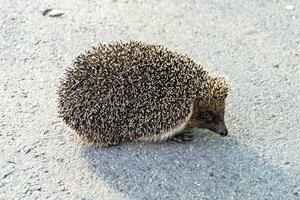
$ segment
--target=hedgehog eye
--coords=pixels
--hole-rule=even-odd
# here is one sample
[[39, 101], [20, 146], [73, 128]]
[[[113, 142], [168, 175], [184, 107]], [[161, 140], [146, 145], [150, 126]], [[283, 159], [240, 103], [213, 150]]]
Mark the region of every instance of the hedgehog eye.
[[206, 121], [211, 122], [213, 119], [213, 115], [212, 117], [211, 113], [206, 111], [207, 112], [202, 112], [201, 114], [201, 118], [205, 120]]
[[203, 118], [207, 118], [209, 115], [209, 113], [208, 112], [205, 112], [201, 113], [201, 115]]

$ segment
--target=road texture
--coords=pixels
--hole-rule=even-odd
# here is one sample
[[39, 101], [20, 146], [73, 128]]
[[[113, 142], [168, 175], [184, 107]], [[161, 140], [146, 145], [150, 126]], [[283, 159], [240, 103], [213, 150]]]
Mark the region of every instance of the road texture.
[[[156, 1], [126, 0], [100, 1], [96, 0], [82, 1], [77, 0], [59, 1], [52, 0], [34, 1], [0, 0], [0, 7], [0, 181], [0, 199], [166, 199], [300, 199], [300, 63], [300, 1], [296, 0], [218, 0]], [[202, 63], [209, 71], [224, 75], [232, 87], [227, 100], [226, 122], [230, 132], [230, 137], [223, 138], [206, 131], [197, 131], [195, 140], [187, 144], [168, 143], [160, 144], [150, 144], [130, 143], [107, 149], [94, 149], [82, 146], [66, 131], [57, 115], [56, 100], [56, 87], [66, 68], [76, 56], [92, 45], [113, 41], [130, 39], [162, 44], [188, 54], [197, 62]], [[63, 11], [57, 11], [45, 12], [48, 9], [58, 9]]]

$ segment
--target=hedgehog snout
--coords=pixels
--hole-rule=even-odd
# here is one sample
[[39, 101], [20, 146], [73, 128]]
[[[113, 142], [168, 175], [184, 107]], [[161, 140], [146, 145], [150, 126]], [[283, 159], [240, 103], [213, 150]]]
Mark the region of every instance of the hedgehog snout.
[[228, 135], [228, 131], [225, 125], [225, 123], [224, 125], [223, 123], [219, 125], [216, 129], [216, 133], [217, 133], [222, 136], [223, 136], [223, 137]]

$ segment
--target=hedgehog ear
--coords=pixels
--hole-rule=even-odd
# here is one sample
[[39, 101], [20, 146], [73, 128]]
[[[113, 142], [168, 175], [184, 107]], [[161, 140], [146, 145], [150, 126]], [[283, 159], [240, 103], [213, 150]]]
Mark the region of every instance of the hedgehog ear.
[[212, 80], [212, 92], [214, 97], [221, 100], [224, 100], [227, 96], [229, 90], [229, 86], [226, 82], [224, 78], [225, 77], [214, 77]]
[[224, 84], [224, 98], [227, 98], [229, 90], [230, 90], [230, 86], [225, 82], [224, 81], [225, 86]]
[[223, 88], [222, 86], [223, 92], [222, 99], [226, 99], [228, 95], [228, 93], [230, 89], [227, 83], [224, 82]]

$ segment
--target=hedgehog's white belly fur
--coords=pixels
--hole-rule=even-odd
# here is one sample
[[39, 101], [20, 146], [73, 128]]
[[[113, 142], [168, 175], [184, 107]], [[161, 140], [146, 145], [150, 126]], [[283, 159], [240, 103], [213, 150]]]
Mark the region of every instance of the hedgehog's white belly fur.
[[[187, 122], [190, 120], [192, 113], [191, 111], [190, 113], [186, 119], [185, 119], [183, 123], [177, 127], [175, 127], [169, 130], [163, 131], [160, 134], [146, 137], [140, 138], [140, 140], [148, 142], [166, 141], [167, 140], [178, 134], [182, 133], [186, 128]], [[193, 109], [192, 107], [191, 110]]]
[[[166, 131], [162, 131], [161, 134], [153, 135], [154, 136], [143, 137], [139, 139], [139, 140], [147, 142], [154, 142], [165, 141], [169, 139], [178, 134], [179, 134], [185, 130], [187, 121], [189, 120], [190, 116], [188, 116], [184, 123], [183, 123], [179, 126], [170, 130]], [[78, 132], [63, 122], [63, 124], [69, 132], [73, 133], [79, 141], [81, 140], [78, 134], [76, 133]]]
[[185, 128], [185, 124], [179, 127], [166, 132], [162, 132], [161, 134], [152, 136], [150, 137], [144, 138], [141, 140], [152, 141], [165, 141], [182, 132]]
[[[140, 138], [139, 140], [147, 142], [153, 142], [166, 141], [176, 135], [181, 133], [185, 128], [186, 123], [185, 123], [180, 126], [169, 131], [163, 132], [161, 134], [145, 137]], [[67, 130], [75, 135], [78, 141], [81, 141], [81, 139], [77, 133], [78, 132], [66, 124], [64, 122], [63, 124]]]
[[[172, 128], [168, 130], [163, 131], [162, 130], [160, 134], [155, 134], [151, 136], [146, 136], [138, 139], [138, 140], [148, 142], [154, 142], [165, 141], [169, 139], [178, 134], [182, 133], [186, 128], [187, 123], [190, 119], [192, 115], [193, 105], [192, 105], [190, 114], [186, 118], [181, 124], [176, 127]], [[63, 123], [63, 124], [69, 132], [73, 133], [80, 142], [81, 140], [81, 139], [78, 134], [77, 131], [72, 128], [64, 122]]]

